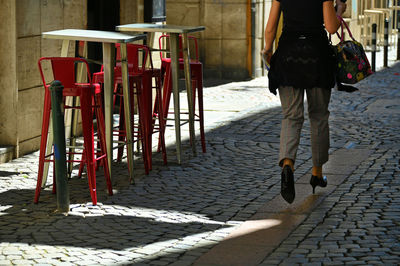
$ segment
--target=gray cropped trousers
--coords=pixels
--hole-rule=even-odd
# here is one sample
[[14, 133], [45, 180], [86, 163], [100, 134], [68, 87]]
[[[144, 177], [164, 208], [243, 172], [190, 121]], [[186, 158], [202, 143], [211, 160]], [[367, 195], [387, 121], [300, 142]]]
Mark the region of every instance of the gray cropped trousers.
[[329, 126], [328, 121], [330, 113], [328, 107], [331, 95], [331, 89], [318, 88], [306, 89], [297, 89], [290, 87], [282, 87], [278, 89], [282, 108], [283, 116], [281, 127], [280, 143], [279, 164], [281, 167], [285, 158], [293, 160], [295, 163], [302, 128], [304, 120], [304, 91], [306, 91], [307, 98], [308, 112], [310, 121], [311, 133], [311, 145], [313, 166], [321, 166], [328, 161], [328, 151], [330, 146], [329, 133]]

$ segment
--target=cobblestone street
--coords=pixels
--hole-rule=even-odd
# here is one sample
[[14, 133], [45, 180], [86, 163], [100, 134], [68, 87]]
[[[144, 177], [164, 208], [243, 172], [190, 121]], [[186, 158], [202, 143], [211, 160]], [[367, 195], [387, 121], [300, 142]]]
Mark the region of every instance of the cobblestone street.
[[[39, 204], [33, 204], [37, 175], [38, 152], [0, 165], [0, 265], [271, 265], [313, 264], [317, 265], [370, 264], [398, 265], [400, 259], [400, 65], [392, 60], [390, 68], [383, 69], [357, 84], [359, 91], [350, 94], [333, 90], [330, 106], [330, 134], [331, 138], [330, 161], [323, 167], [328, 179], [328, 188], [317, 188], [314, 196], [309, 182], [312, 165], [308, 116], [306, 116], [296, 163], [296, 200], [289, 206], [280, 196], [280, 168], [277, 164], [281, 115], [279, 99], [268, 92], [266, 77], [242, 82], [236, 82], [204, 88], [207, 153], [202, 153], [197, 137], [198, 157], [191, 155], [186, 126], [182, 133], [185, 138], [182, 165], [176, 164], [173, 129], [168, 129], [167, 141], [168, 165], [164, 167], [160, 153], [153, 156], [153, 170], [145, 176], [140, 159], [135, 162], [136, 184], [130, 185], [128, 171], [125, 162], [113, 164], [113, 196], [108, 196], [102, 170], [98, 171], [97, 182], [98, 206], [92, 206], [86, 178], [73, 177], [69, 182], [71, 210], [67, 215], [56, 213], [56, 197], [51, 191], [51, 183], [41, 194]], [[186, 96], [182, 93], [182, 105]]]

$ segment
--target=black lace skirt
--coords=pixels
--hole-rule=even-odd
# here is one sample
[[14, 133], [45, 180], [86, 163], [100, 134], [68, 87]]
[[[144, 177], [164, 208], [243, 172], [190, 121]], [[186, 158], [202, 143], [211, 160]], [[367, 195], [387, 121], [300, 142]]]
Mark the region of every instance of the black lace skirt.
[[280, 39], [278, 48], [271, 58], [271, 67], [268, 73], [269, 83], [269, 90], [275, 94], [277, 89], [282, 86], [291, 86], [295, 88], [304, 89], [317, 87], [322, 88], [331, 88], [335, 86], [334, 71], [334, 55], [325, 32], [316, 34], [292, 33], [284, 33]]

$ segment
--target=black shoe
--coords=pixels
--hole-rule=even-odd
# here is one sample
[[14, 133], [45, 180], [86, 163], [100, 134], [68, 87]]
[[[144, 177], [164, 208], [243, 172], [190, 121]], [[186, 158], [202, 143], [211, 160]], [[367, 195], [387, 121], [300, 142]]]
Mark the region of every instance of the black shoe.
[[289, 203], [293, 202], [295, 198], [295, 194], [294, 177], [293, 172], [290, 166], [286, 165], [282, 170], [281, 177], [281, 194], [284, 199]]
[[313, 195], [315, 192], [315, 188], [316, 186], [325, 187], [327, 186], [327, 177], [325, 176], [321, 177], [323, 178], [319, 178], [316, 176], [312, 175], [310, 181], [310, 183], [313, 189]]

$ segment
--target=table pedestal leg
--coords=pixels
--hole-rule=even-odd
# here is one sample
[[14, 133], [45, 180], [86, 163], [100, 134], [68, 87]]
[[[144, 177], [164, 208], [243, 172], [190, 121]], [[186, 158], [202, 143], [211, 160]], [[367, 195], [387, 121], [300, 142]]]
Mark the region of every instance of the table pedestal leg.
[[114, 73], [114, 69], [115, 56], [114, 52], [115, 48], [115, 45], [111, 43], [103, 43], [103, 55], [104, 77], [104, 96], [105, 118], [105, 132], [107, 153], [108, 161], [110, 176], [112, 178], [112, 169], [113, 147], [113, 93]]
[[130, 94], [129, 92], [130, 88], [129, 85], [127, 53], [127, 43], [120, 43], [121, 61], [121, 70], [123, 86], [123, 92], [125, 123], [126, 136], [127, 146], [127, 157], [128, 165], [130, 176], [130, 180], [133, 184], [134, 181], [133, 172], [133, 150], [132, 129], [131, 108]]
[[191, 145], [194, 156], [196, 156], [196, 143], [195, 139], [194, 122], [194, 117], [193, 98], [193, 94], [191, 78], [190, 59], [189, 46], [188, 39], [188, 35], [184, 33], [183, 35], [182, 33], [182, 45], [184, 64], [184, 69], [186, 85], [188, 103], [189, 115], [189, 129]]
[[178, 164], [181, 164], [181, 158], [182, 154], [181, 147], [181, 142], [180, 119], [180, 113], [179, 92], [179, 88], [178, 84], [179, 78], [179, 63], [178, 59], [179, 47], [179, 34], [175, 33], [171, 33], [169, 38], [170, 42], [171, 58], [171, 67], [172, 85], [174, 105], [175, 130], [176, 138], [176, 146], [177, 160]]

